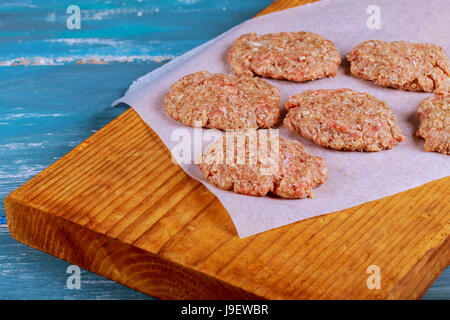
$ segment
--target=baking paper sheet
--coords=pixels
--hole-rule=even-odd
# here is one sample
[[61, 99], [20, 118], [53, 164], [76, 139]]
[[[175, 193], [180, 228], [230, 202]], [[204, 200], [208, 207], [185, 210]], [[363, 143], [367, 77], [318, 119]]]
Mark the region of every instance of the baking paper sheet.
[[[325, 184], [315, 189], [315, 197], [311, 199], [293, 200], [270, 197], [251, 197], [219, 189], [208, 183], [195, 164], [179, 164], [189, 175], [199, 180], [219, 198], [231, 217], [241, 238], [307, 218], [337, 211], [391, 195], [450, 175], [450, 157], [437, 153], [424, 152], [423, 140], [414, 136], [418, 125], [416, 110], [419, 103], [430, 94], [403, 91], [378, 87], [374, 83], [351, 77], [345, 55], [360, 42], [371, 39], [381, 39], [387, 41], [404, 40], [414, 42], [430, 42], [440, 45], [449, 53], [448, 23], [450, 19], [450, 2], [446, 0], [425, 1], [421, 0], [380, 1], [370, 0], [347, 1], [341, 0], [324, 1], [318, 2], [252, 19], [242, 24], [135, 81], [123, 97], [113, 104], [122, 102], [132, 106], [148, 125], [155, 131], [170, 150], [179, 143], [174, 132], [187, 132], [194, 138], [194, 129], [172, 120], [164, 111], [163, 100], [169, 86], [183, 76], [201, 70], [206, 70], [212, 73], [230, 73], [231, 69], [226, 62], [226, 54], [236, 37], [253, 31], [259, 34], [287, 31], [309, 31], [317, 33], [333, 41], [344, 59], [337, 77], [301, 83], [276, 80], [267, 80], [280, 89], [283, 105], [289, 96], [308, 89], [324, 89], [347, 88], [367, 92], [384, 101], [393, 109], [406, 140], [390, 150], [376, 153], [335, 151], [323, 148], [279, 126], [280, 135], [286, 138], [299, 140], [311, 154], [323, 157], [329, 169], [329, 177]], [[372, 30], [367, 27], [367, 21], [373, 11], [367, 10], [372, 4], [380, 8], [381, 28]], [[204, 140], [203, 149], [211, 142]], [[205, 133], [208, 129], [198, 129]]]

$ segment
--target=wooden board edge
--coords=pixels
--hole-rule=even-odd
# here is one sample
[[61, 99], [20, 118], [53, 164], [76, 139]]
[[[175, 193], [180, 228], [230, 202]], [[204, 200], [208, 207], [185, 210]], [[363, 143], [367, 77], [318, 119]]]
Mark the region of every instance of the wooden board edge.
[[[409, 271], [394, 287], [386, 296], [387, 299], [404, 300], [412, 300], [421, 299], [434, 282], [450, 264], [450, 237], [447, 237], [441, 246], [428, 250]], [[416, 276], [420, 274], [426, 275], [421, 278]]]
[[[265, 299], [265, 298], [231, 285], [220, 280], [143, 250], [132, 245], [123, 243], [117, 240], [54, 215], [41, 209], [33, 207], [10, 195], [5, 198], [5, 207], [8, 211], [7, 223], [11, 234], [14, 239], [27, 245], [119, 283], [154, 297], [164, 299], [207, 299], [211, 300], [232, 299]], [[396, 285], [387, 295], [385, 299], [420, 299], [448, 265], [450, 261], [450, 237], [447, 237], [442, 245], [427, 251], [424, 255]], [[426, 274], [421, 279], [419, 274]]]
[[161, 299], [174, 299], [181, 300], [192, 299], [197, 300], [210, 299], [214, 300], [245, 299], [260, 300], [264, 298], [205, 274], [185, 267], [179, 264], [143, 250], [132, 245], [126, 244], [102, 234], [29, 205], [11, 196], [5, 197], [5, 207], [8, 212], [7, 224], [11, 235], [14, 239], [36, 249], [122, 284], [130, 288]]
[[[14, 197], [16, 194], [20, 194], [22, 190], [26, 189], [27, 186], [31, 184], [36, 183], [36, 180], [45, 178], [46, 174], [51, 172], [54, 168], [54, 165], [62, 161], [66, 161], [74, 157], [79, 152], [91, 144], [91, 142], [96, 141], [99, 135], [109, 131], [112, 126], [119, 125], [120, 127], [120, 123], [131, 117], [136, 116], [140, 118], [143, 121], [134, 109], [130, 107], [130, 108], [126, 110], [107, 124], [91, 135], [76, 146], [68, 152], [27, 181], [16, 189], [10, 192], [10, 193], [4, 200], [5, 202], [7, 197], [12, 196]], [[8, 212], [5, 206], [6, 217], [8, 216]], [[150, 128], [149, 126], [149, 130], [154, 131]]]
[[292, 0], [288, 1], [284, 0], [276, 0], [274, 2], [259, 13], [255, 16], [260, 16], [271, 13], [291, 8], [308, 4], [319, 1], [320, 0]]

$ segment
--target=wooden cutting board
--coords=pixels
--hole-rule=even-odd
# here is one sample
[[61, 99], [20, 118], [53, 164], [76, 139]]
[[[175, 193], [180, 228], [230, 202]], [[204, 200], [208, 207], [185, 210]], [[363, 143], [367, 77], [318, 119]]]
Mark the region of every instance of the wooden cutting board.
[[[220, 202], [199, 182], [191, 178], [171, 161], [169, 152], [157, 135], [130, 109], [34, 178], [5, 198], [7, 223], [12, 236], [19, 241], [152, 296], [165, 299], [227, 299], [231, 298], [304, 299], [419, 299], [449, 263], [450, 233], [450, 178], [441, 179], [402, 193], [335, 213], [308, 219], [240, 240], [230, 217]], [[279, 0], [260, 13], [264, 14], [310, 2]], [[380, 289], [368, 289], [367, 280], [374, 277], [373, 270], [380, 270]]]

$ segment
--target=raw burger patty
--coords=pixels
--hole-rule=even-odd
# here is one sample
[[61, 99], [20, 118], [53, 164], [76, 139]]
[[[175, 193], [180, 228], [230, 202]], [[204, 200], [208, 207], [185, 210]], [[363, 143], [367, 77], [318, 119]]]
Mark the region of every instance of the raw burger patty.
[[433, 44], [425, 43], [409, 43], [404, 41], [386, 42], [379, 40], [372, 40], [363, 42], [354, 48], [347, 57], [351, 65], [351, 72], [354, 76], [373, 81], [379, 85], [385, 87], [390, 87], [402, 90], [432, 92], [436, 90], [439, 92], [448, 90], [448, 83], [450, 72], [449, 63], [445, 52], [442, 47]]
[[[201, 158], [199, 166], [206, 178], [214, 185], [225, 190], [231, 190], [237, 193], [256, 196], [264, 196], [270, 193], [285, 198], [304, 198], [313, 196], [313, 189], [326, 181], [328, 172], [327, 167], [322, 158], [308, 154], [299, 142], [279, 138], [278, 142], [279, 152], [278, 157], [274, 157], [271, 168], [276, 170], [267, 171], [267, 162], [256, 161], [251, 165], [248, 159], [252, 151], [261, 146], [258, 138], [248, 138], [245, 142], [245, 151], [246, 162], [239, 164], [237, 160], [227, 162], [218, 160], [215, 150], [222, 145], [226, 155], [225, 135], [209, 146]], [[235, 135], [244, 133], [228, 132], [226, 134]], [[235, 156], [237, 147], [233, 149]], [[269, 145], [268, 150], [273, 147]]]
[[281, 100], [279, 90], [262, 79], [247, 76], [239, 77], [222, 74], [212, 74], [205, 71], [201, 71], [186, 76], [174, 83], [169, 89], [164, 100], [165, 110], [172, 118], [187, 125], [221, 129], [262, 128], [267, 128], [276, 124], [280, 114], [279, 104]]
[[426, 98], [418, 107], [417, 111], [420, 122], [419, 128], [417, 132], [417, 135], [425, 139], [425, 150], [430, 152], [435, 151], [449, 155], [450, 153], [450, 95], [437, 95]]
[[333, 43], [319, 35], [309, 32], [284, 32], [282, 33], [259, 35], [255, 33], [246, 34], [236, 39], [228, 54], [228, 60], [234, 73], [238, 75], [257, 75], [269, 78], [290, 80], [300, 82], [317, 79], [329, 76], [336, 76], [341, 60], [340, 55]]
[[395, 116], [391, 109], [385, 103], [366, 93], [345, 89], [325, 90], [308, 90], [289, 98], [286, 103], [287, 115], [284, 121], [285, 126], [319, 145], [339, 150], [363, 151], [378, 151], [392, 148], [397, 142], [401, 142], [404, 138], [397, 124]]

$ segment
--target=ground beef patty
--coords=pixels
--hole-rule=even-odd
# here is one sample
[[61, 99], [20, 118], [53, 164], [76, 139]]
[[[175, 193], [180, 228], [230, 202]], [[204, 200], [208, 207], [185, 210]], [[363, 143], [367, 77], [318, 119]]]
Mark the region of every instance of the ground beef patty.
[[259, 35], [255, 33], [246, 34], [236, 39], [228, 54], [228, 60], [234, 73], [238, 75], [257, 75], [269, 78], [280, 79], [285, 79], [300, 82], [317, 79], [329, 76], [336, 76], [341, 60], [340, 55], [333, 43], [319, 35], [309, 32], [282, 32], [282, 33]]
[[450, 154], [450, 95], [437, 95], [426, 98], [418, 107], [417, 112], [420, 122], [419, 128], [417, 132], [417, 135], [425, 139], [425, 150], [431, 152], [436, 151], [448, 155]]
[[391, 148], [398, 142], [402, 141], [404, 137], [399, 128], [394, 114], [387, 104], [366, 93], [346, 89], [326, 90], [308, 90], [289, 98], [286, 103], [287, 115], [284, 121], [285, 126], [319, 145], [339, 150], [363, 151], [378, 151]]
[[223, 74], [212, 74], [205, 71], [201, 71], [186, 76], [174, 83], [169, 89], [164, 100], [165, 110], [172, 118], [187, 125], [221, 129], [262, 128], [269, 128], [277, 123], [280, 113], [279, 104], [281, 100], [279, 90], [262, 79], [246, 76], [240, 77]]
[[362, 43], [355, 47], [347, 57], [351, 65], [351, 72], [354, 76], [373, 81], [383, 87], [390, 87], [402, 90], [432, 92], [436, 90], [440, 92], [448, 91], [450, 70], [449, 63], [445, 51], [439, 46], [427, 43], [409, 43], [404, 41], [386, 42], [379, 40], [369, 40]]
[[[327, 167], [322, 158], [308, 154], [301, 144], [296, 141], [292, 141], [277, 137], [277, 143], [271, 142], [267, 144], [261, 139], [260, 132], [268, 130], [257, 130], [259, 135], [245, 136], [245, 147], [227, 148], [226, 140], [234, 141], [239, 136], [246, 135], [242, 132], [228, 132], [215, 142], [209, 145], [204, 155], [200, 158], [199, 166], [206, 178], [213, 184], [225, 190], [231, 190], [237, 193], [256, 196], [264, 196], [268, 194], [273, 194], [285, 198], [304, 198], [313, 196], [313, 189], [326, 181], [328, 172]], [[267, 150], [268, 154], [273, 150], [279, 150], [275, 157], [268, 157], [270, 161], [254, 156], [263, 150]], [[223, 154], [230, 152], [232, 161], [226, 161], [219, 150], [224, 150]], [[244, 163], [237, 160], [238, 149], [241, 154], [241, 159], [245, 159]], [[255, 161], [251, 162], [252, 156]], [[267, 149], [263, 148], [268, 145]]]

